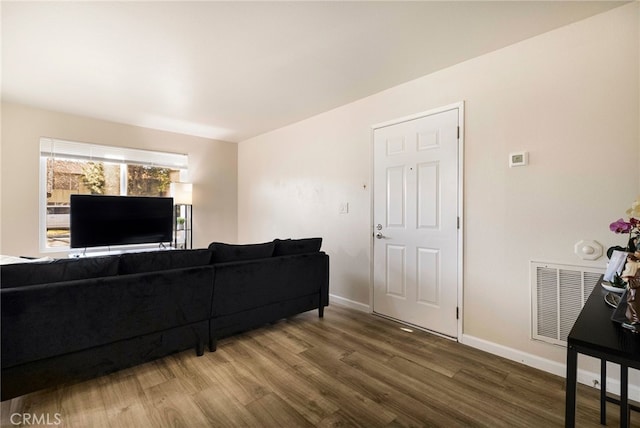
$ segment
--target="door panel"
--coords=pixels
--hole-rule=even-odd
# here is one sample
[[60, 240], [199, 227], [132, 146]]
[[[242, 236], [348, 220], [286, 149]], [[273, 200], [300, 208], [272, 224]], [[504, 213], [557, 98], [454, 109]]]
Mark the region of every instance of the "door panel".
[[405, 210], [406, 206], [405, 201], [405, 175], [404, 166], [398, 166], [387, 169], [387, 176], [386, 185], [387, 189], [386, 194], [387, 227], [404, 227], [406, 215]]
[[418, 295], [417, 302], [434, 305], [438, 305], [439, 301], [440, 287], [439, 275], [440, 265], [439, 255], [440, 253], [438, 249], [426, 248], [418, 248], [418, 264], [417, 281]]
[[417, 192], [418, 221], [417, 228], [438, 228], [439, 223], [438, 218], [440, 211], [439, 203], [440, 197], [439, 162], [431, 162], [418, 165]]
[[439, 137], [438, 130], [432, 130], [428, 132], [422, 132], [418, 133], [418, 150], [424, 150], [437, 148], [439, 145]]
[[387, 256], [386, 261], [387, 268], [386, 285], [387, 295], [403, 298], [406, 298], [405, 278], [406, 278], [405, 260], [406, 260], [404, 246], [390, 245], [386, 247]]
[[374, 223], [377, 227], [374, 243], [374, 291], [373, 302], [374, 312], [450, 336], [457, 337], [456, 309], [458, 297], [458, 108], [374, 130]]

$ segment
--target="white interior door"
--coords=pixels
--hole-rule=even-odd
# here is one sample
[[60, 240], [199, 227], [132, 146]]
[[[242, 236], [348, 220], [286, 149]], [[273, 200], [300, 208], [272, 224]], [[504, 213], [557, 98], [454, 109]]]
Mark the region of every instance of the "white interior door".
[[458, 107], [446, 111], [380, 128], [374, 130], [374, 289], [373, 304], [374, 312], [452, 337], [457, 337], [458, 277], [458, 140], [459, 136]]

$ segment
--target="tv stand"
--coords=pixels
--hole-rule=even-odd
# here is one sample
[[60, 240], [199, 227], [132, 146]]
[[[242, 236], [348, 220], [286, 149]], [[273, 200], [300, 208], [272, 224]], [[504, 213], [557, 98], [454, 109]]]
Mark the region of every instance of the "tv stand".
[[116, 255], [128, 253], [134, 253], [158, 251], [171, 251], [176, 249], [161, 242], [161, 244], [157, 246], [149, 246], [130, 248], [126, 248], [120, 247], [112, 249], [106, 249], [102, 248], [94, 250], [83, 249], [80, 251], [79, 249], [75, 249], [69, 252], [68, 257], [73, 258], [98, 257], [103, 256]]

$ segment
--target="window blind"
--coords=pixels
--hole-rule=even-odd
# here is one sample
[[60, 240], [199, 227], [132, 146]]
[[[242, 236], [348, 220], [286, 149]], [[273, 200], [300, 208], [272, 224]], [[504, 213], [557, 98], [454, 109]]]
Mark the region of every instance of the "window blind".
[[170, 167], [174, 169], [188, 169], [188, 155], [182, 154], [152, 151], [119, 147], [106, 146], [88, 143], [83, 143], [67, 141], [45, 137], [40, 138], [40, 155], [44, 157], [49, 157], [84, 160], [100, 162], [123, 163], [129, 163], [147, 166], [164, 167]]

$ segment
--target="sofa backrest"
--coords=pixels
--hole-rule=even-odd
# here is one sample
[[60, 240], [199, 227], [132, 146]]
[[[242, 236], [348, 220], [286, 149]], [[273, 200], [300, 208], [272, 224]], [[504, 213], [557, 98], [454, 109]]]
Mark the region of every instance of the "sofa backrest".
[[302, 239], [275, 239], [275, 241], [256, 244], [230, 244], [215, 242], [210, 244], [208, 248], [212, 253], [211, 263], [221, 263], [253, 260], [273, 257], [311, 253], [315, 253], [319, 252], [322, 244], [322, 238], [306, 238]]
[[53, 283], [101, 277], [113, 276], [118, 275], [119, 257], [115, 254], [114, 256], [92, 257], [77, 259], [58, 259], [53, 261], [4, 265], [0, 269], [0, 287], [4, 289], [9, 288], [41, 284]]
[[274, 241], [275, 245], [273, 256], [278, 256], [302, 254], [319, 252], [322, 244], [322, 238], [290, 239], [280, 240], [282, 239], [277, 239]]
[[188, 250], [156, 251], [149, 252], [127, 253], [120, 255], [119, 275], [151, 272], [165, 270], [202, 266], [210, 264], [211, 258], [211, 251], [204, 249]]
[[264, 243], [240, 245], [215, 242], [209, 245], [208, 249], [212, 251], [212, 263], [220, 263], [251, 260], [272, 257], [274, 250], [275, 244], [273, 241]]
[[118, 255], [61, 259], [43, 262], [34, 262], [3, 265], [0, 269], [0, 288], [12, 288], [17, 287], [113, 276], [152, 272], [173, 269], [177, 269], [210, 265], [212, 252], [206, 249], [194, 249], [192, 250], [153, 251], [147, 252], [127, 253]]

